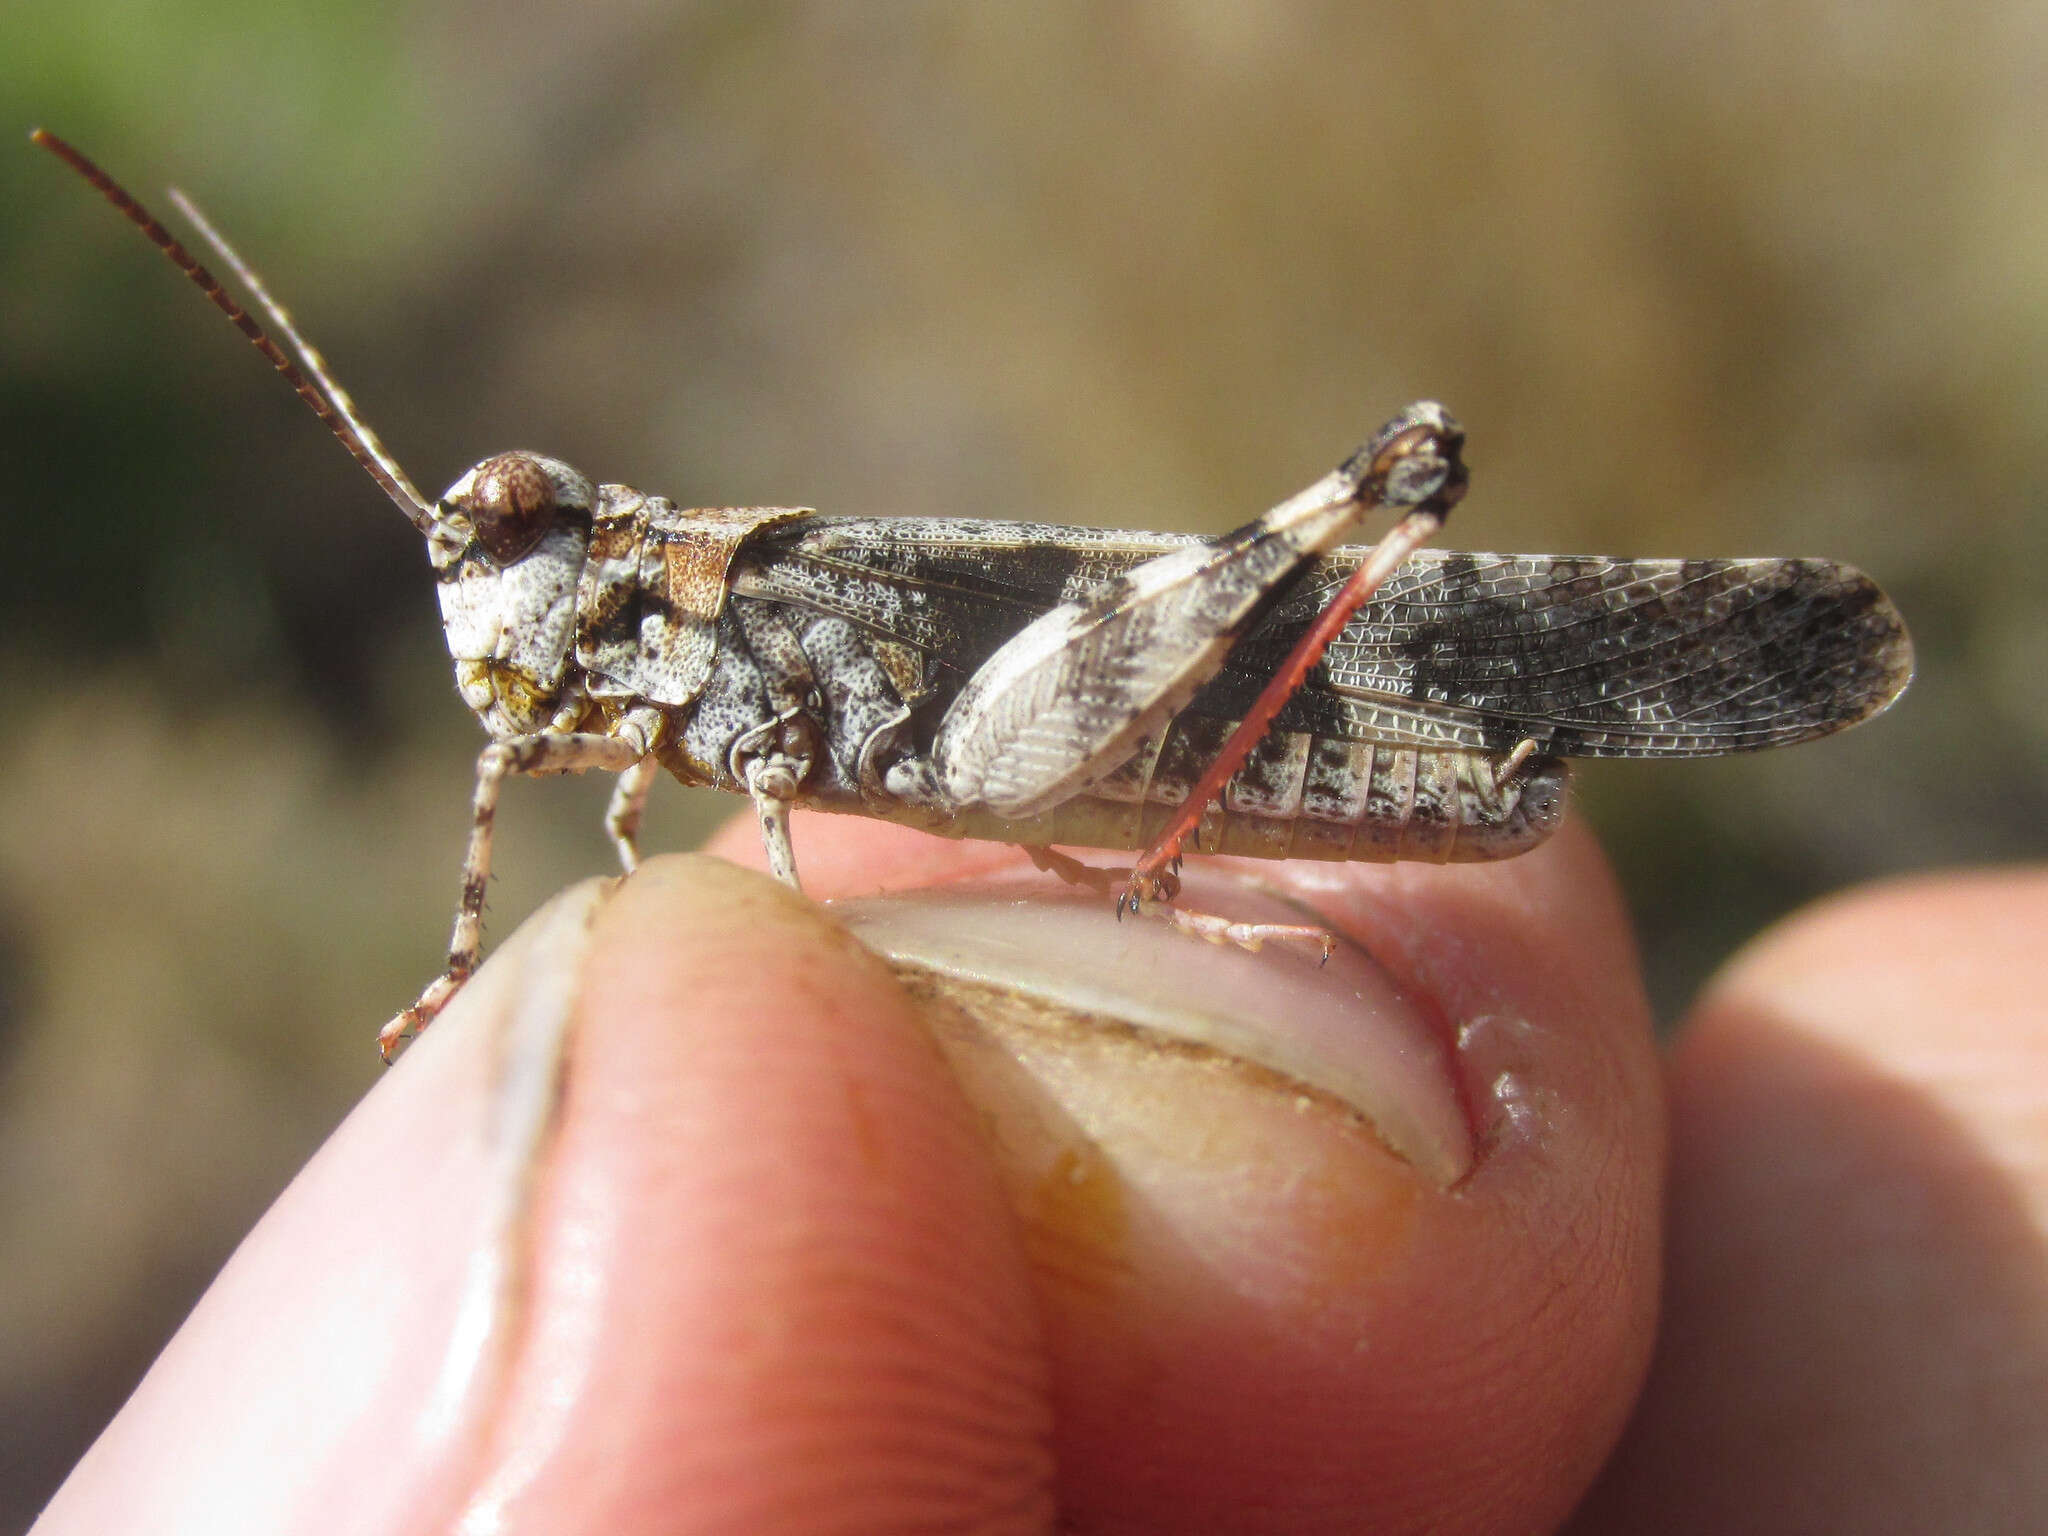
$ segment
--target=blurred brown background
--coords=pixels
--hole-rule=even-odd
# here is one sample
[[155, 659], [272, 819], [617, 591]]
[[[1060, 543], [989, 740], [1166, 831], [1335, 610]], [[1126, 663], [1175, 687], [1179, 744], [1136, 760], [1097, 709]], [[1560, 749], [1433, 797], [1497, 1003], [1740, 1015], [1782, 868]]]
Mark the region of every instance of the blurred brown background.
[[[1465, 547], [1651, 554], [1832, 554], [1876, 573], [1914, 625], [1922, 674], [1894, 714], [1853, 736], [1764, 758], [1664, 767], [1594, 765], [1580, 792], [1629, 881], [1665, 1015], [1741, 937], [1810, 895], [1861, 877], [2048, 850], [2048, 102], [2048, 11], [2025, 1], [1493, 6], [1039, 5], [300, 6], [209, 0], [151, 9], [82, 1], [9, 12], [0, 101], [80, 142], [148, 198], [171, 179], [197, 194], [274, 282], [415, 476], [432, 491], [488, 451], [529, 446], [679, 500], [1223, 529], [1309, 481], [1404, 400], [1441, 397], [1469, 426], [1476, 487], [1452, 527]], [[0, 1528], [24, 1525], [262, 1206], [377, 1072], [371, 1033], [437, 966], [455, 886], [477, 728], [453, 696], [418, 539], [224, 324], [80, 186], [26, 145], [0, 156], [5, 558], [0, 563], [0, 1177]], [[500, 937], [547, 891], [606, 866], [599, 783], [510, 790], [491, 925]], [[657, 793], [649, 844], [683, 846], [731, 806], [670, 788]]]

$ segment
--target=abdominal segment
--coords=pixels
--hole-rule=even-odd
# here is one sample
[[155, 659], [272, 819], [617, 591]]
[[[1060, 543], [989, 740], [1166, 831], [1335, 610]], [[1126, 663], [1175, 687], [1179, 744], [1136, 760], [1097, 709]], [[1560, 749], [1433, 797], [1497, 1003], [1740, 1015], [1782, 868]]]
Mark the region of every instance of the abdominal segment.
[[[1480, 754], [1391, 747], [1278, 731], [1267, 738], [1204, 818], [1189, 851], [1282, 859], [1455, 862], [1494, 860], [1522, 853], [1544, 840], [1563, 818], [1568, 765], [1538, 756], [1505, 775], [1501, 758]], [[1048, 811], [1026, 818], [1004, 818], [980, 806], [943, 812], [905, 805], [898, 810], [815, 801], [822, 809], [861, 810], [946, 835], [1027, 844], [1138, 850], [1148, 848], [1186, 795], [1208, 748], [1228, 733], [1228, 722], [1184, 719], [1105, 780]]]

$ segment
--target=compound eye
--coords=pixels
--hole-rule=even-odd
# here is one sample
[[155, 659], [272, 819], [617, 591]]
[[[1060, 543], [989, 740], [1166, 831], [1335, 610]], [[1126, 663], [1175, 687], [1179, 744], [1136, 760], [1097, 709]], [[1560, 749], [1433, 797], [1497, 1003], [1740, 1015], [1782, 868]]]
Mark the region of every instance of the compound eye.
[[531, 454], [510, 451], [476, 466], [465, 508], [480, 541], [499, 564], [510, 564], [528, 552], [553, 527], [558, 509], [556, 481]]

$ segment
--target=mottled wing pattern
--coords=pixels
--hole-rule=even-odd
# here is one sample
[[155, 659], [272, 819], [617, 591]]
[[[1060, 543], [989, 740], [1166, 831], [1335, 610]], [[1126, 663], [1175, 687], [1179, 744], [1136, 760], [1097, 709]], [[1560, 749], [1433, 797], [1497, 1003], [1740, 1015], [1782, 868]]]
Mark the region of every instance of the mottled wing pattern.
[[[1281, 717], [1280, 726], [1390, 743], [1506, 751], [1525, 738], [1555, 756], [1703, 756], [1779, 746], [1820, 736], [1867, 718], [1894, 699], [1912, 675], [1911, 646], [1897, 612], [1871, 579], [1843, 564], [1814, 559], [1643, 560], [1426, 551], [1397, 574], [1346, 627], [1312, 680]], [[1233, 716], [1345, 578], [1356, 552], [1339, 551], [1299, 585], [1232, 654], [1230, 673], [1198, 707]]]
[[963, 678], [1026, 624], [1062, 601], [1092, 596], [1134, 564], [1199, 539], [1098, 529], [974, 519], [884, 519], [813, 517], [766, 534], [734, 569], [732, 590], [841, 616], [876, 634], [917, 648]]
[[[1787, 744], [1839, 730], [1884, 708], [1911, 677], [1912, 648], [1896, 611], [1875, 584], [1853, 568], [1818, 559], [1630, 560], [1422, 551], [1353, 618], [1276, 727], [1374, 743], [1506, 752], [1526, 738], [1553, 756], [1709, 756]], [[735, 590], [834, 613], [970, 673], [1008, 634], [1055, 603], [1089, 596], [1132, 564], [1189, 542], [1189, 537], [973, 520], [811, 518], [770, 532], [735, 572]], [[1235, 719], [1364, 553], [1348, 546], [1316, 562], [1262, 614], [1188, 711]]]

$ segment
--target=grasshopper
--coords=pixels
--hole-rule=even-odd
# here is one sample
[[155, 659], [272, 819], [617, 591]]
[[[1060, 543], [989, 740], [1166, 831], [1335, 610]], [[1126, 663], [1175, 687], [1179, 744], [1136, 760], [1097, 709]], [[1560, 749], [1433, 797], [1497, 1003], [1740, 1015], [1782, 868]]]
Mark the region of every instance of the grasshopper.
[[[794, 806], [880, 817], [942, 834], [1019, 843], [1044, 867], [1109, 890], [1117, 876], [1053, 851], [1056, 845], [1143, 851], [1117, 892], [1118, 911], [1159, 912], [1192, 933], [1254, 947], [1275, 938], [1331, 944], [1320, 928], [1230, 922], [1172, 905], [1183, 849], [1274, 858], [1488, 860], [1533, 848], [1564, 816], [1569, 758], [1710, 756], [1807, 741], [1887, 708], [1911, 679], [1912, 647], [1897, 612], [1876, 584], [1850, 566], [1814, 559], [1658, 560], [1499, 555], [1423, 549], [1467, 489], [1462, 428], [1433, 401], [1407, 406], [1326, 477], [1217, 540], [980, 519], [831, 517], [796, 507], [684, 508], [525, 450], [478, 462], [434, 502], [419, 493], [257, 275], [182, 194], [171, 195], [297, 357], [288, 356], [156, 218], [82, 153], [40, 129], [32, 137], [95, 186], [243, 331], [426, 539], [459, 692], [491, 738], [479, 756], [458, 908], [445, 970], [379, 1033], [386, 1055], [445, 1006], [478, 964], [496, 804], [506, 776], [605, 770], [618, 775], [605, 826], [627, 873], [638, 864], [637, 827], [657, 772], [751, 797], [773, 873], [797, 884], [788, 820]], [[1374, 547], [1339, 547], [1360, 517], [1381, 510], [1400, 519]]]

